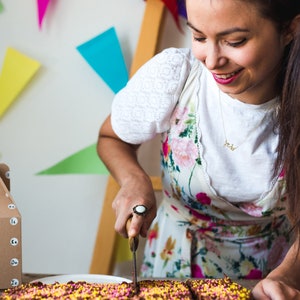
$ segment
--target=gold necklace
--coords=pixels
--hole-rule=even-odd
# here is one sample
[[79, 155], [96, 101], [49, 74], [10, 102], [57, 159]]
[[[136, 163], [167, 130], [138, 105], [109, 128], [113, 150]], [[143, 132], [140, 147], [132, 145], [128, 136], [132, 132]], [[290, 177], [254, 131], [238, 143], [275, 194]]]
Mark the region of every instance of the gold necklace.
[[265, 113], [261, 120], [259, 121], [247, 135], [243, 141], [238, 145], [235, 145], [235, 144], [228, 141], [226, 132], [224, 119], [222, 107], [221, 98], [221, 93], [219, 89], [219, 103], [220, 111], [222, 122], [224, 136], [225, 140], [223, 146], [228, 149], [232, 151], [234, 151], [246, 142], [253, 132], [261, 126], [267, 114]]

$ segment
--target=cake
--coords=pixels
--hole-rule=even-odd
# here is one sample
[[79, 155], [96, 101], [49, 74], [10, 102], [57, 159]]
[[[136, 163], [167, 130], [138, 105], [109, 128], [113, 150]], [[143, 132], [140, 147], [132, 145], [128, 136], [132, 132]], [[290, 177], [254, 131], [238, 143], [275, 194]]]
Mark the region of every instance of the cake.
[[119, 283], [88, 283], [84, 281], [61, 283], [46, 284], [39, 282], [29, 283], [5, 290], [1, 296], [0, 294], [0, 299], [4, 300], [47, 299], [75, 300], [76, 299], [127, 299], [142, 300], [159, 299], [182, 300], [197, 299], [201, 300], [209, 299], [230, 300], [238, 299], [243, 300], [250, 299], [251, 291], [234, 282], [230, 278], [226, 277], [223, 279], [188, 279], [184, 281], [176, 280], [145, 280], [139, 281], [139, 289], [136, 294], [132, 283], [125, 282]]
[[194, 299], [199, 299], [203, 300], [210, 299], [238, 299], [243, 300], [250, 299], [250, 290], [233, 281], [228, 277], [221, 279], [191, 279], [187, 280], [187, 284], [192, 292]]
[[193, 299], [190, 292], [189, 288], [184, 281], [168, 280], [144, 280], [139, 282], [139, 294], [133, 299], [169, 299], [176, 300], [174, 299], [186, 300]]
[[45, 284], [41, 282], [36, 282], [23, 284], [17, 287], [11, 288], [4, 291], [0, 298], [2, 300], [21, 300], [26, 299], [30, 300], [39, 299], [59, 299], [64, 300], [71, 299], [69, 300], [82, 299], [131, 299], [134, 295], [131, 283], [123, 282], [118, 284], [112, 283], [88, 283], [84, 281], [78, 281], [76, 282], [70, 281], [66, 283], [61, 283]]

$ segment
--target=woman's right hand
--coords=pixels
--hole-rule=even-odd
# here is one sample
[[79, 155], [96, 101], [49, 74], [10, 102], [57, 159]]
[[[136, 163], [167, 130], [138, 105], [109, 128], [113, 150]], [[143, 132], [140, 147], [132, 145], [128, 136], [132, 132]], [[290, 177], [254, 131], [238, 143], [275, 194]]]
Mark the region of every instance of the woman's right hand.
[[[150, 178], [146, 174], [143, 176], [133, 176], [123, 181], [120, 190], [117, 195], [112, 204], [114, 210], [116, 215], [115, 230], [123, 236], [126, 237], [130, 236], [132, 237], [136, 236], [140, 234], [142, 237], [146, 237], [149, 228], [154, 218], [155, 218], [157, 209], [155, 196]], [[147, 207], [147, 212], [142, 216], [133, 213], [133, 208], [137, 205], [143, 205]], [[127, 233], [126, 226], [128, 218], [132, 218], [131, 224], [128, 232]]]
[[252, 295], [254, 299], [261, 300], [299, 300], [300, 298], [300, 291], [295, 289], [281, 281], [278, 281], [266, 278], [259, 282], [254, 288], [252, 292]]
[[[119, 138], [113, 130], [110, 115], [102, 125], [100, 129], [97, 149], [100, 157], [114, 178], [120, 185], [120, 190], [113, 202], [112, 205], [116, 215], [115, 230], [123, 236], [128, 237], [126, 226], [127, 220], [132, 217], [131, 225], [129, 229], [129, 236], [133, 237], [139, 234], [145, 238], [149, 228], [156, 215], [156, 200], [151, 181], [149, 177], [140, 165], [137, 158], [137, 151], [140, 145], [130, 144], [125, 142]], [[143, 216], [139, 216], [133, 213], [133, 207], [137, 205], [143, 205], [147, 207], [147, 213]]]

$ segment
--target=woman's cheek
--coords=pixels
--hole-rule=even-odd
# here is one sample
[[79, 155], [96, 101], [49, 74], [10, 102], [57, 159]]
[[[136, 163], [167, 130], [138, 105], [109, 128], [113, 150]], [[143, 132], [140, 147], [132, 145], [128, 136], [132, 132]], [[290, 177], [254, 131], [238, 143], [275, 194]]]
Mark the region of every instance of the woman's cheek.
[[194, 54], [195, 58], [202, 62], [206, 61], [205, 60], [205, 52], [202, 45], [202, 48], [200, 44], [200, 43], [196, 41], [193, 41], [192, 48], [193, 56]]

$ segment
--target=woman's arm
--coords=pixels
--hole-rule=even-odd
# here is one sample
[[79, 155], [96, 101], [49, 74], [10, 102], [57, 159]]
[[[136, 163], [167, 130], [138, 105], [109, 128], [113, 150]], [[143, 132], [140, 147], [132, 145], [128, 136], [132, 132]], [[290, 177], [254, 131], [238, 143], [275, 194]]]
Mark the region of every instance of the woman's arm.
[[145, 237], [152, 221], [156, 214], [156, 201], [150, 178], [142, 168], [138, 162], [137, 155], [137, 151], [140, 145], [135, 145], [124, 142], [116, 135], [112, 128], [110, 117], [110, 115], [104, 122], [100, 130], [97, 148], [98, 154], [112, 175], [120, 185], [120, 190], [112, 205], [113, 209], [115, 210], [116, 216], [115, 230], [125, 237], [127, 237], [126, 226], [127, 219], [132, 215], [132, 208], [136, 205], [144, 205], [149, 209], [145, 217], [133, 215], [130, 229], [129, 236], [135, 236], [140, 233], [143, 237]]
[[253, 290], [253, 295], [255, 299], [263, 300], [268, 299], [284, 300], [293, 299], [300, 299], [300, 252], [298, 251], [299, 237], [291, 247], [282, 263], [275, 269], [264, 279], [257, 284]]

